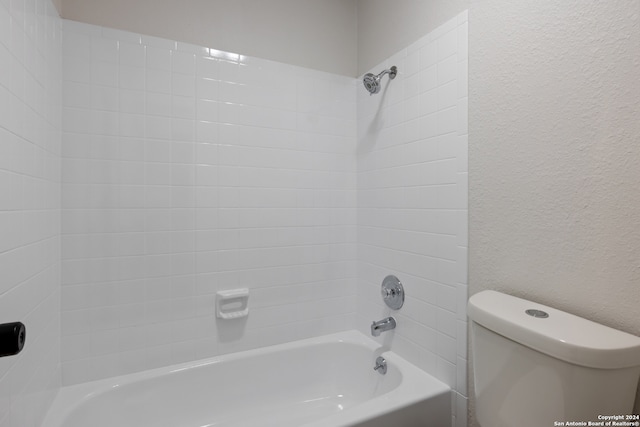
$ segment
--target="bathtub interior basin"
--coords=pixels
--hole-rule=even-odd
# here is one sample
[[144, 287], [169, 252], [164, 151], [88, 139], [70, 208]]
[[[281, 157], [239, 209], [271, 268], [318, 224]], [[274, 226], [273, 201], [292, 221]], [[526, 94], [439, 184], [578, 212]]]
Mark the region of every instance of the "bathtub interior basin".
[[[302, 427], [375, 426], [390, 425], [401, 427], [445, 426], [450, 424], [450, 388], [389, 351], [384, 352], [378, 344], [356, 331], [340, 333], [264, 348], [63, 388], [54, 402], [42, 427], [214, 427]], [[373, 370], [375, 359], [381, 355], [387, 360], [388, 371], [384, 376]]]

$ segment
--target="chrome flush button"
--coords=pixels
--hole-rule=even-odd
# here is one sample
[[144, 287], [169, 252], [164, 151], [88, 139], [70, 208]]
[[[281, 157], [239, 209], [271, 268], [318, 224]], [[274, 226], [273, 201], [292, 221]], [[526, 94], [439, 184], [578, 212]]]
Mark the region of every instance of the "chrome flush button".
[[549, 316], [549, 314], [544, 311], [535, 309], [529, 309], [525, 311], [526, 313], [527, 314], [533, 317], [540, 318], [548, 318]]

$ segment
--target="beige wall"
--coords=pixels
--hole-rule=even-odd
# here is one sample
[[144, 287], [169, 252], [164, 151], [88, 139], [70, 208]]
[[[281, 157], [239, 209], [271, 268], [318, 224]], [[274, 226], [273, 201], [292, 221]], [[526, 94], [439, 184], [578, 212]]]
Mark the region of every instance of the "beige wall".
[[472, 2], [469, 18], [469, 215], [469, 268], [470, 294], [486, 289], [495, 289], [546, 304], [634, 334], [640, 334], [640, 124], [640, 0], [566, 2], [553, 0], [531, 1], [484, 0]]
[[94, 0], [60, 0], [62, 4], [62, 16], [67, 19], [151, 35], [292, 64], [354, 77], [357, 70], [356, 5], [354, 0], [188, 0]]
[[360, 75], [386, 58], [399, 51], [467, 8], [468, 0], [267, 0], [189, 0], [187, 8], [184, 0], [54, 0], [63, 18], [171, 39], [350, 76]]
[[468, 8], [468, 0], [357, 0], [358, 14], [358, 75], [362, 74], [386, 58], [406, 47], [464, 10]]
[[53, 5], [54, 5], [57, 10], [59, 15], [61, 14], [62, 8], [62, 0], [52, 0]]

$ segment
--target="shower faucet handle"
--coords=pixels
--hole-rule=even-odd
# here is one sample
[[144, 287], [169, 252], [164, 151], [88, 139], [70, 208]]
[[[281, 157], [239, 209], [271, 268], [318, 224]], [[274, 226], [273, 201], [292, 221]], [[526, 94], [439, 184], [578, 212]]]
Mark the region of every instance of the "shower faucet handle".
[[384, 301], [389, 308], [396, 310], [400, 309], [404, 303], [405, 295], [403, 287], [399, 279], [395, 276], [389, 274], [383, 281], [381, 288], [381, 295]]
[[381, 356], [380, 356], [376, 358], [375, 365], [373, 369], [373, 370], [378, 372], [383, 375], [387, 373], [387, 363], [385, 359]]
[[397, 293], [398, 295], [398, 290], [394, 288], [386, 288], [382, 287], [381, 290], [381, 295], [383, 299], [392, 298], [396, 297]]

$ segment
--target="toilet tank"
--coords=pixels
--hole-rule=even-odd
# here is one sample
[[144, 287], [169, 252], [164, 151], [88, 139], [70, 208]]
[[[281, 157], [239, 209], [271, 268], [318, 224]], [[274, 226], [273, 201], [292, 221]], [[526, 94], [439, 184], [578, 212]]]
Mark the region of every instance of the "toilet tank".
[[[631, 415], [640, 373], [640, 338], [553, 308], [494, 291], [483, 291], [469, 298], [468, 313], [471, 322], [471, 338], [474, 378], [476, 418], [482, 427], [505, 427], [518, 426], [529, 427], [574, 425], [606, 425], [606, 416]], [[626, 420], [622, 418], [616, 421], [640, 421], [636, 419]]]

